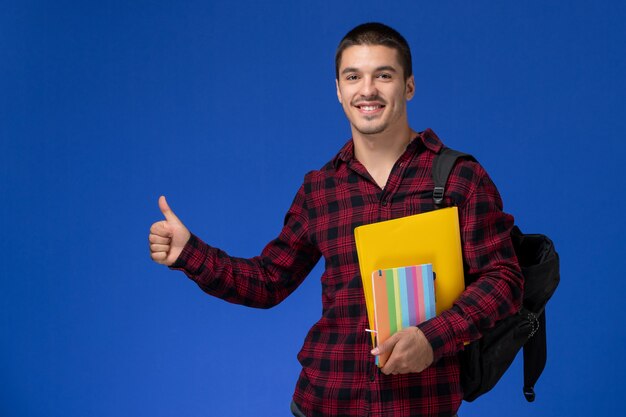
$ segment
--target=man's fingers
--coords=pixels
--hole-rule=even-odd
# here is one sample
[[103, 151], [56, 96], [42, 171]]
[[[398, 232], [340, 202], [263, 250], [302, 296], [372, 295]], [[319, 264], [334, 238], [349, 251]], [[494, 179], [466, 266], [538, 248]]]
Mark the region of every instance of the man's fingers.
[[167, 252], [151, 252], [151, 256], [152, 260], [158, 263], [163, 264], [164, 264], [167, 258]]
[[166, 220], [169, 222], [177, 223], [181, 223], [177, 216], [174, 213], [169, 206], [166, 200], [165, 196], [160, 196], [159, 200], [158, 201], [159, 207]]
[[150, 233], [149, 238], [149, 242], [152, 244], [156, 244], [169, 245], [171, 242], [171, 238], [162, 236], [156, 234]]
[[393, 374], [396, 372], [394, 372], [396, 367], [395, 363], [395, 359], [392, 354], [392, 356], [389, 356], [385, 364], [381, 369], [381, 372], [387, 375]]
[[165, 252], [165, 253], [169, 252], [170, 249], [170, 245], [156, 244], [151, 244], [150, 247], [150, 251], [153, 252]]
[[399, 338], [398, 333], [396, 333], [393, 335], [383, 343], [379, 345], [371, 351], [372, 354], [376, 356], [386, 353], [391, 352], [393, 349]]
[[387, 361], [384, 367], [381, 368], [381, 372], [385, 374], [386, 375], [395, 374], [399, 373], [396, 370], [396, 365], [393, 357], [390, 357]]
[[385, 355], [387, 358], [385, 365], [381, 368], [381, 372], [388, 375], [394, 373], [396, 367], [393, 355], [389, 356], [394, 349], [399, 340], [399, 334], [397, 333], [393, 335], [383, 343], [380, 344], [370, 352], [376, 356]]
[[[168, 225], [166, 221], [158, 221], [153, 224], [150, 229], [150, 236], [155, 235], [153, 236], [169, 239], [172, 235], [172, 230]], [[159, 242], [153, 242], [156, 243], [161, 243]]]

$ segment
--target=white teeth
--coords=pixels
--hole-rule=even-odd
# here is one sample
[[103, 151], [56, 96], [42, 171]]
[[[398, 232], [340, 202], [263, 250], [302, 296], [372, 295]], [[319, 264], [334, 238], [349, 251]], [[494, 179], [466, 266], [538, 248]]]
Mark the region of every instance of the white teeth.
[[367, 111], [372, 111], [377, 109], [381, 107], [379, 106], [361, 106], [361, 109]]

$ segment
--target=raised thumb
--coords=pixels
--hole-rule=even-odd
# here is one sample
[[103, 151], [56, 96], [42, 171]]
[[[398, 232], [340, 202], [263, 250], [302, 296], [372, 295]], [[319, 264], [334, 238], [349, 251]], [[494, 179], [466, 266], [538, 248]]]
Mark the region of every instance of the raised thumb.
[[159, 207], [162, 213], [167, 221], [170, 222], [180, 223], [180, 220], [178, 218], [171, 209], [168, 204], [166, 200], [165, 196], [160, 196], [159, 200], [158, 201]]

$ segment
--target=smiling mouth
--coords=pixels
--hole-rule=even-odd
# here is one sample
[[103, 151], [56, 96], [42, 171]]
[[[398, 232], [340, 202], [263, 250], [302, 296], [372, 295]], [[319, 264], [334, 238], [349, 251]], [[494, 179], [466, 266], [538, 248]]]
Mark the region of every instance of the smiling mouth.
[[359, 109], [362, 112], [367, 113], [371, 113], [376, 112], [384, 108], [386, 106], [381, 104], [369, 105], [370, 104], [366, 105], [356, 105], [355, 107]]

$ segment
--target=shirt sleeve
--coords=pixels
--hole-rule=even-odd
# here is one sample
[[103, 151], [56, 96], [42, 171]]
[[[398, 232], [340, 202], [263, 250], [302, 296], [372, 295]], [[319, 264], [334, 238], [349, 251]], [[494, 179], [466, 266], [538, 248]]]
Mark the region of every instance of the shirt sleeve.
[[[448, 186], [453, 202], [459, 203], [459, 216], [464, 262], [466, 289], [452, 307], [438, 316], [418, 326], [424, 333], [433, 348], [435, 361], [444, 356], [453, 355], [463, 349], [465, 343], [479, 339], [484, 331], [494, 326], [496, 322], [518, 312], [521, 305], [523, 293], [523, 279], [510, 237], [510, 232], [513, 225], [513, 217], [503, 212], [501, 198], [494, 184], [481, 166], [474, 162], [464, 161], [456, 166], [451, 175]], [[461, 195], [468, 195], [464, 200]]]
[[308, 239], [307, 213], [304, 186], [301, 186], [285, 218], [283, 228], [278, 237], [269, 243], [259, 256], [248, 259], [233, 257], [221, 250], [205, 243], [193, 234], [171, 269], [181, 270], [203, 290], [209, 294], [233, 303], [260, 308], [269, 308], [278, 304], [296, 289], [315, 265], [321, 256], [318, 250]]

